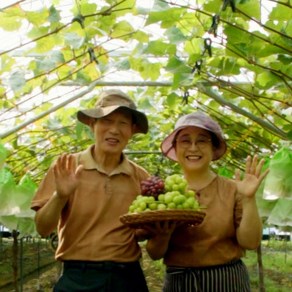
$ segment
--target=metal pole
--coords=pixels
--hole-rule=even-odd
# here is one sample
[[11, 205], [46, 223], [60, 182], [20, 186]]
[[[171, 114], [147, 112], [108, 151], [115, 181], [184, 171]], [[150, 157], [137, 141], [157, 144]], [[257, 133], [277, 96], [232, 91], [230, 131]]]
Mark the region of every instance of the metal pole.
[[20, 287], [20, 292], [24, 291], [23, 290], [23, 238], [20, 238], [20, 249], [19, 264], [20, 276], [19, 274], [20, 278], [20, 285], [19, 289]]

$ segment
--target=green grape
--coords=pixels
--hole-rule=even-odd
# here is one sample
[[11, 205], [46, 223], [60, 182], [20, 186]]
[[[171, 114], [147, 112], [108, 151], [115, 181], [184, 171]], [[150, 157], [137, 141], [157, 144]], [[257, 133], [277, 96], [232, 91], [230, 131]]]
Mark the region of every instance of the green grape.
[[187, 190], [185, 193], [186, 196], [189, 197], [195, 197], [195, 192], [192, 190]]
[[158, 201], [163, 202], [164, 202], [165, 199], [165, 195], [164, 194], [160, 194], [159, 196], [158, 194]]
[[158, 203], [157, 202], [153, 202], [149, 204], [149, 209], [152, 210], [157, 210], [158, 206]]
[[[195, 210], [199, 208], [199, 204], [195, 197], [195, 193], [193, 190], [187, 189], [187, 182], [184, 177], [178, 174], [174, 174], [165, 178], [164, 182], [160, 179], [156, 177], [152, 177], [146, 181], [143, 182], [143, 194], [139, 194], [133, 201], [129, 208], [129, 213], [136, 213], [148, 211], [159, 210], [172, 210], [176, 209], [183, 210]], [[163, 192], [159, 193], [158, 192], [160, 186], [158, 185], [164, 186]], [[156, 187], [154, 192], [153, 186]]]
[[175, 203], [173, 202], [171, 202], [167, 204], [167, 209], [177, 209], [177, 207]]
[[157, 207], [158, 210], [163, 210], [167, 209], [166, 205], [162, 203], [159, 203]]

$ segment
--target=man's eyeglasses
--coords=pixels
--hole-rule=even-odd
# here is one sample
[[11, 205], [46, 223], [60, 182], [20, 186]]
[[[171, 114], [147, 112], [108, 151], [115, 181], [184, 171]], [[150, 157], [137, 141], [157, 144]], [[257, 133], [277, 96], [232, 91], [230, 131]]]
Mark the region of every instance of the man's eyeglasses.
[[183, 136], [176, 139], [176, 142], [178, 146], [183, 148], [186, 149], [191, 147], [193, 143], [200, 149], [203, 149], [207, 147], [212, 140], [210, 138], [204, 137], [199, 137], [195, 140], [193, 140], [189, 137], [188, 137]]

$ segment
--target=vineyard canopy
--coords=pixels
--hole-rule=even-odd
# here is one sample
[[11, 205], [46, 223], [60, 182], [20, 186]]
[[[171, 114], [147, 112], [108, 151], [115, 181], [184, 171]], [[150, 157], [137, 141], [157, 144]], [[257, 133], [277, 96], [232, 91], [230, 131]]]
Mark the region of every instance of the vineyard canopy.
[[[181, 0], [168, 1], [160, 0], [147, 1], [141, 0], [94, 1], [86, 0], [11, 0], [0, 3], [0, 162], [2, 166], [0, 178], [1, 197], [7, 190], [3, 187], [8, 180], [18, 188], [18, 192], [32, 192], [54, 159], [63, 152], [74, 152], [83, 149], [93, 141], [88, 128], [76, 121], [76, 111], [93, 105], [100, 92], [107, 88], [119, 88], [127, 92], [149, 117], [150, 131], [148, 135], [136, 135], [127, 150], [129, 156], [152, 172], [166, 174], [178, 168], [160, 155], [159, 143], [172, 128], [175, 120], [181, 115], [196, 110], [205, 111], [221, 124], [228, 143], [228, 153], [213, 167], [222, 174], [232, 176], [235, 167], [243, 169], [246, 156], [256, 154], [268, 160], [283, 147], [291, 147], [292, 133], [291, 101], [292, 81], [292, 17], [291, 0], [199, 0], [195, 1]], [[4, 212], [8, 217], [15, 205], [11, 204]], [[28, 200], [22, 199], [23, 205], [28, 206]]]

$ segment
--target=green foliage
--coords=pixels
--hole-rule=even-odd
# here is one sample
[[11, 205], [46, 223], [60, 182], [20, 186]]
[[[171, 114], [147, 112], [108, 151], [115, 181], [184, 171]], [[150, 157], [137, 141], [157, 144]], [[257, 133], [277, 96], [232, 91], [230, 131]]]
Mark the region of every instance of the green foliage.
[[1, 144], [0, 145], [0, 169], [1, 169], [4, 163], [8, 153], [6, 152], [8, 152], [6, 148]]
[[[291, 199], [292, 197], [292, 179], [291, 181], [292, 173], [292, 150], [287, 147], [282, 147], [279, 151], [275, 153], [275, 154], [270, 161], [269, 165], [270, 171], [265, 180], [264, 191], [264, 197], [271, 200], [280, 198]], [[290, 207], [292, 208], [292, 203]]]
[[285, 198], [281, 198], [279, 199], [278, 199], [274, 207], [270, 213], [268, 218], [267, 221], [268, 224], [272, 224], [274, 225], [283, 227], [288, 226], [292, 226], [292, 218], [291, 213], [292, 215], [292, 209], [291, 198], [289, 199]]
[[31, 177], [27, 174], [22, 178], [18, 184], [15, 183], [13, 176], [8, 169], [2, 168], [0, 171], [0, 196], [1, 200], [0, 213], [0, 222], [4, 225], [11, 230], [19, 230], [22, 235], [35, 233], [34, 222], [33, 223], [34, 212], [30, 208], [31, 201], [36, 189], [36, 184], [32, 181]]
[[18, 30], [21, 26], [22, 18], [24, 15], [22, 10], [17, 7], [12, 7], [0, 12], [0, 27], [8, 31], [13, 31]]

